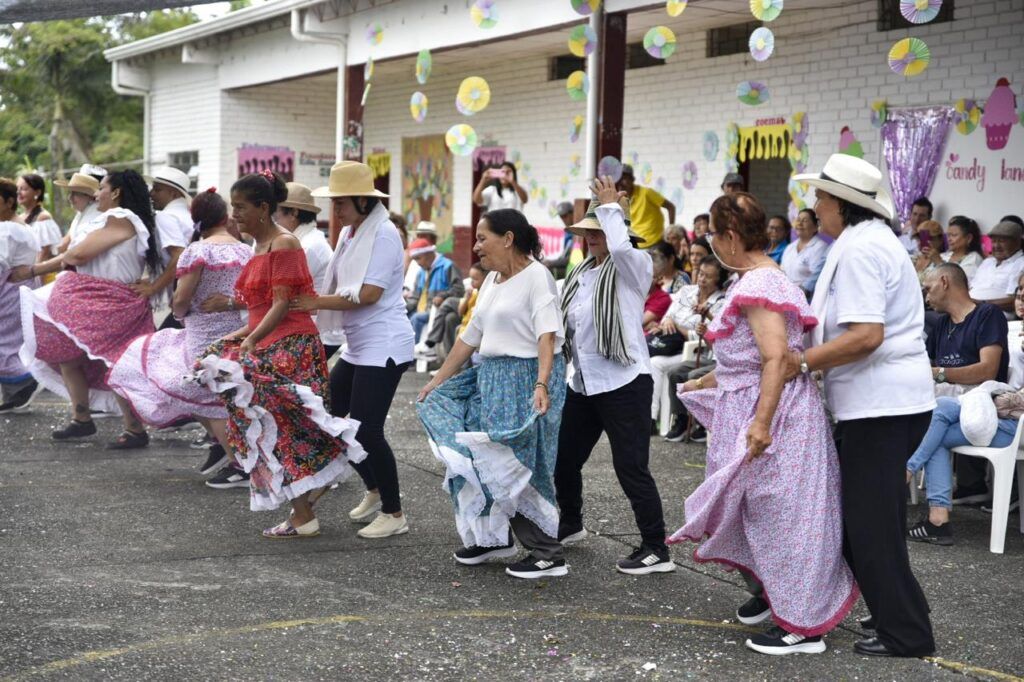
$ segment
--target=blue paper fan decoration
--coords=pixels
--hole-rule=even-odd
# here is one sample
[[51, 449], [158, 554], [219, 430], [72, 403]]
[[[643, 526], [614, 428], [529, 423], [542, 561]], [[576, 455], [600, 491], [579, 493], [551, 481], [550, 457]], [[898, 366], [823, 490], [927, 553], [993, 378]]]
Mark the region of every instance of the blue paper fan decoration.
[[706, 161], [714, 161], [717, 157], [719, 150], [719, 136], [713, 131], [706, 131], [703, 136], [703, 155]]

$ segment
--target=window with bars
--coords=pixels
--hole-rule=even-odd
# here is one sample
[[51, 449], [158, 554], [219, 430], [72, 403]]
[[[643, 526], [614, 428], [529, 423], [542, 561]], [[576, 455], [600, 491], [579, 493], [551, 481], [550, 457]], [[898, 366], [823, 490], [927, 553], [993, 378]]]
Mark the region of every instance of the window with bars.
[[585, 70], [586, 59], [570, 54], [556, 56], [550, 59], [549, 66], [549, 80], [562, 80], [566, 79], [574, 72], [580, 70]]
[[763, 24], [757, 21], [711, 29], [707, 31], [706, 40], [707, 47], [706, 56], [710, 58], [747, 53], [749, 49], [749, 41], [751, 33]]
[[168, 165], [182, 171], [188, 175], [190, 180], [190, 185], [189, 189], [194, 195], [197, 191], [199, 151], [186, 151], [184, 152], [174, 152], [168, 154]]
[[[878, 0], [878, 13], [877, 30], [886, 31], [898, 29], [905, 29], [916, 25], [904, 18], [900, 10], [900, 0]], [[937, 16], [926, 25], [954, 21], [954, 0], [944, 0]]]

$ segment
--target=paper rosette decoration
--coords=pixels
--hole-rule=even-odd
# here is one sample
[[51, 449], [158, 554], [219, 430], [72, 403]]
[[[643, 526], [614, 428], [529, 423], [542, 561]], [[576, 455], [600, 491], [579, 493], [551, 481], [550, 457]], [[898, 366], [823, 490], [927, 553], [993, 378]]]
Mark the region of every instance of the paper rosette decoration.
[[719, 139], [717, 134], [713, 131], [706, 131], [703, 136], [703, 155], [706, 161], [714, 161], [717, 157], [719, 149]]
[[793, 115], [791, 123], [793, 142], [798, 147], [803, 145], [807, 139], [809, 131], [809, 120], [806, 112], [798, 112]]
[[588, 75], [583, 71], [579, 70], [570, 74], [566, 81], [566, 89], [569, 96], [573, 101], [582, 101], [586, 99], [589, 92], [590, 85]]
[[903, 17], [912, 23], [917, 24], [928, 23], [936, 18], [942, 6], [942, 0], [900, 0], [900, 10]]
[[681, 212], [684, 204], [683, 192], [681, 187], [675, 187], [672, 193], [671, 201], [675, 206], [677, 212]]
[[599, 160], [596, 174], [600, 177], [610, 176], [614, 182], [618, 182], [621, 178], [623, 169], [622, 163], [615, 156], [606, 156]]
[[655, 181], [654, 186], [655, 190], [660, 194], [664, 195], [666, 191], [666, 181], [664, 177], [659, 176]]
[[474, 129], [470, 126], [466, 124], [456, 124], [449, 129], [445, 136], [445, 141], [448, 148], [455, 154], [461, 156], [465, 156], [471, 154], [478, 144], [478, 138]]
[[424, 49], [418, 53], [416, 62], [415, 73], [417, 82], [422, 85], [427, 83], [432, 70], [432, 57], [429, 50]]
[[360, 104], [360, 106], [365, 106], [371, 89], [372, 83], [366, 81]]
[[884, 100], [877, 100], [871, 104], [871, 122], [873, 127], [880, 128], [886, 122], [888, 114], [887, 109], [887, 102]]
[[410, 100], [410, 112], [414, 120], [421, 123], [425, 120], [428, 112], [428, 97], [423, 93], [418, 91], [414, 92]]
[[976, 102], [970, 99], [959, 99], [955, 106], [954, 120], [956, 121], [956, 130], [963, 135], [969, 135], [977, 128], [980, 123], [982, 113]]
[[650, 185], [653, 178], [653, 169], [650, 163], [645, 162], [641, 168], [640, 177], [641, 182], [645, 185]]
[[889, 66], [894, 73], [908, 77], [916, 76], [923, 72], [929, 64], [931, 56], [930, 51], [925, 42], [917, 38], [905, 38], [895, 43], [891, 49], [888, 56]]
[[569, 180], [568, 176], [562, 176], [559, 180], [559, 189], [561, 197], [564, 198], [568, 196], [569, 186]]
[[583, 16], [588, 16], [594, 12], [600, 5], [600, 0], [571, 0], [571, 4], [574, 10], [579, 14]]
[[498, 11], [494, 0], [476, 0], [470, 10], [470, 14], [473, 21], [477, 27], [486, 29], [491, 28], [496, 25], [498, 17]]
[[676, 17], [682, 14], [682, 13], [686, 8], [688, 0], [667, 0], [666, 6], [666, 10], [669, 16]]
[[749, 47], [752, 57], [759, 62], [767, 60], [773, 54], [774, 46], [774, 35], [772, 31], [765, 27], [760, 27], [752, 32], [749, 41]]
[[463, 80], [457, 93], [456, 106], [459, 112], [470, 117], [486, 108], [490, 100], [490, 91], [488, 83], [482, 78], [474, 76]]
[[373, 46], [381, 44], [383, 37], [383, 27], [379, 22], [372, 25], [367, 29], [366, 37], [369, 45]]
[[684, 188], [688, 190], [692, 190], [696, 187], [698, 179], [698, 169], [696, 163], [692, 161], [686, 161], [682, 167], [682, 183]]
[[667, 27], [663, 26], [655, 26], [647, 31], [643, 40], [644, 49], [653, 57], [661, 59], [665, 59], [672, 55], [676, 48], [676, 37], [673, 31]]
[[588, 25], [584, 25], [573, 28], [569, 35], [568, 44], [569, 49], [572, 54], [578, 57], [585, 57], [590, 55], [596, 47], [597, 37], [593, 29]]
[[368, 57], [366, 63], [364, 67], [364, 81], [370, 81], [372, 77], [374, 70], [374, 63], [372, 57]]
[[780, 14], [783, 9], [783, 0], [750, 0], [750, 8], [751, 12], [755, 18], [761, 21], [770, 22], [776, 19]]
[[770, 93], [766, 85], [762, 83], [754, 81], [744, 81], [739, 84], [737, 88], [737, 98], [746, 105], [756, 106], [766, 103], [770, 98]]
[[581, 132], [584, 121], [584, 117], [581, 115], [576, 115], [571, 122], [570, 131], [570, 142], [577, 142]]
[[636, 151], [632, 151], [629, 155], [630, 162], [634, 167], [640, 164], [640, 154]]
[[573, 154], [570, 159], [569, 172], [570, 176], [574, 177], [578, 177], [580, 173], [582, 164], [581, 156], [578, 154]]

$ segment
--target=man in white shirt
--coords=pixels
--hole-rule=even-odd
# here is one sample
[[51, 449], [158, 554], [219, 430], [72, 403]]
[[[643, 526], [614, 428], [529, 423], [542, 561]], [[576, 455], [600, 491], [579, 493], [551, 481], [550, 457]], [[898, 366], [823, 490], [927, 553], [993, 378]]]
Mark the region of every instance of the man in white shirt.
[[1014, 298], [1019, 278], [1024, 268], [1024, 253], [1022, 253], [1022, 227], [1011, 221], [1003, 221], [996, 225], [989, 233], [992, 243], [992, 255], [984, 260], [978, 269], [971, 284], [970, 295], [973, 300], [980, 302], [988, 302], [1000, 308], [1006, 315], [1007, 319], [1013, 319], [1014, 307]]
[[[171, 288], [175, 280], [177, 261], [185, 248], [192, 240], [195, 230], [190, 211], [189, 178], [187, 174], [173, 167], [165, 167], [157, 170], [151, 178], [151, 199], [156, 210], [155, 219], [164, 267], [160, 276], [152, 280], [141, 280], [131, 287], [143, 298], [150, 298]], [[161, 324], [160, 329], [182, 327], [170, 312]]]
[[321, 289], [324, 284], [324, 275], [333, 252], [324, 234], [317, 226], [317, 216], [322, 209], [314, 203], [310, 188], [300, 183], [287, 182], [288, 194], [286, 201], [280, 202], [274, 217], [275, 221], [294, 235], [300, 242], [305, 253], [309, 270], [318, 293], [324, 293]]
[[933, 211], [933, 206], [928, 198], [922, 196], [915, 200], [911, 208], [911, 213], [909, 221], [904, 224], [899, 238], [900, 242], [910, 255], [917, 255], [919, 252], [919, 244], [916, 238], [919, 226], [923, 223], [932, 219]]

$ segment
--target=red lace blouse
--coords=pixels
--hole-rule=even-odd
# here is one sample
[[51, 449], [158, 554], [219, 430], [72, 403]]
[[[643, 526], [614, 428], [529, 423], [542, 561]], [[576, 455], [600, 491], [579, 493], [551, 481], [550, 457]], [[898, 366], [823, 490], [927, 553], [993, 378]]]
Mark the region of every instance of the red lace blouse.
[[[275, 293], [280, 297], [291, 298], [301, 295], [316, 295], [304, 252], [300, 249], [272, 251], [256, 255], [246, 264], [235, 285], [236, 298], [246, 305], [249, 317], [249, 329], [253, 331], [260, 323], [274, 302]], [[320, 335], [310, 314], [302, 311], [289, 311], [277, 327], [257, 343], [257, 348], [262, 349], [287, 336], [301, 334]]]

